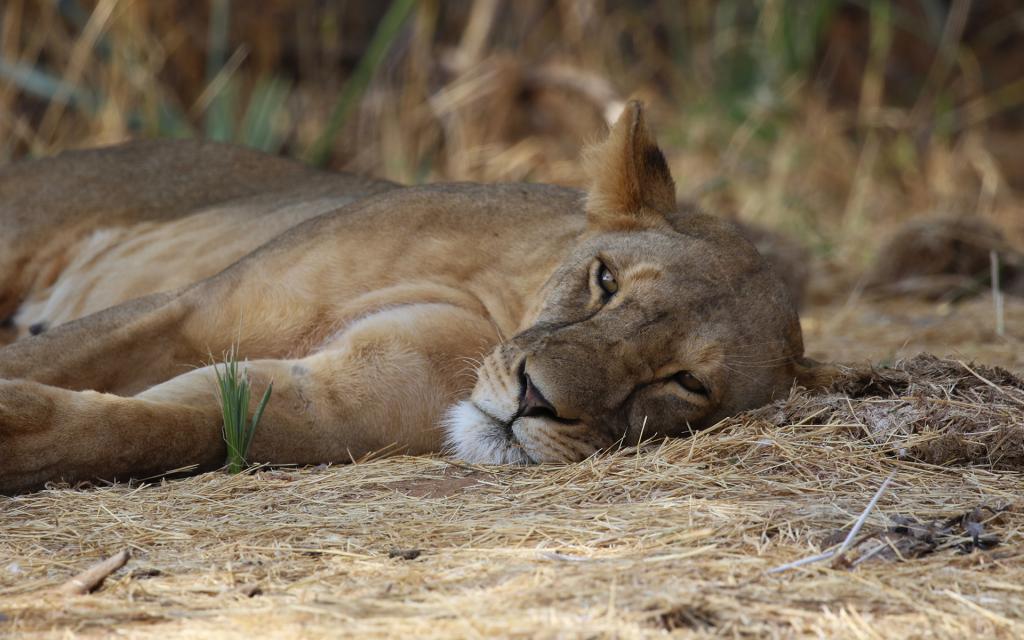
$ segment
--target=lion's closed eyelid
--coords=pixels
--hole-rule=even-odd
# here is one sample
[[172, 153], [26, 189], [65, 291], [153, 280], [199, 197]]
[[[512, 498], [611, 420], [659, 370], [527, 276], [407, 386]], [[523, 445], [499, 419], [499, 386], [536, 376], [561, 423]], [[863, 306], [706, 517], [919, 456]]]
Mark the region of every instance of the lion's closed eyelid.
[[673, 395], [699, 399], [701, 406], [707, 403], [713, 404], [717, 402], [719, 390], [718, 384], [712, 381], [711, 377], [704, 372], [697, 372], [691, 369], [676, 367], [667, 367], [663, 370], [659, 371], [657, 376], [650, 384], [659, 386]]
[[688, 392], [701, 396], [710, 397], [710, 390], [704, 380], [696, 375], [692, 372], [687, 370], [682, 370], [672, 376], [673, 381]]

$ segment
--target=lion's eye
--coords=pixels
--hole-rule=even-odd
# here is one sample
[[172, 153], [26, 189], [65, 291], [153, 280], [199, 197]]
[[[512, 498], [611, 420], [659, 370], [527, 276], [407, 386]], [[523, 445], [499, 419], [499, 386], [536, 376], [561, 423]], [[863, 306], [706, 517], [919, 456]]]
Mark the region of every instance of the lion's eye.
[[695, 376], [689, 372], [685, 371], [679, 373], [674, 376], [675, 381], [686, 390], [699, 395], [707, 395], [708, 391], [705, 385]]
[[606, 266], [601, 264], [597, 273], [597, 282], [600, 287], [606, 294], [610, 296], [614, 294], [618, 291], [619, 286], [614, 276]]

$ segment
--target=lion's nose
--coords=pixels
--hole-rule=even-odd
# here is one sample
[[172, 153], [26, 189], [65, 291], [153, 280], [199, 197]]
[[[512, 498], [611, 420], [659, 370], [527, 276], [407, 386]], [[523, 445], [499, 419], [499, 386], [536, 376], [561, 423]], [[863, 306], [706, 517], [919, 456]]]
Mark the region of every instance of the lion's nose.
[[524, 364], [520, 370], [521, 393], [518, 414], [525, 417], [535, 417], [539, 416], [544, 417], [559, 418], [558, 413], [554, 406], [548, 401], [537, 387], [532, 382], [529, 376], [526, 372]]

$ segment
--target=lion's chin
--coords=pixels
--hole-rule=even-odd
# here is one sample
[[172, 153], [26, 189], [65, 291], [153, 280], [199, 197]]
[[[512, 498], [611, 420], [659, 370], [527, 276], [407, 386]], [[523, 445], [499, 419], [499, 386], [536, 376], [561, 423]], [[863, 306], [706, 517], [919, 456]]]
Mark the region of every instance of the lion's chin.
[[462, 401], [451, 407], [446, 414], [443, 423], [445, 429], [448, 448], [455, 457], [471, 463], [492, 464], [510, 464], [525, 465], [535, 463], [518, 443], [511, 438], [504, 426], [485, 414], [470, 401]]

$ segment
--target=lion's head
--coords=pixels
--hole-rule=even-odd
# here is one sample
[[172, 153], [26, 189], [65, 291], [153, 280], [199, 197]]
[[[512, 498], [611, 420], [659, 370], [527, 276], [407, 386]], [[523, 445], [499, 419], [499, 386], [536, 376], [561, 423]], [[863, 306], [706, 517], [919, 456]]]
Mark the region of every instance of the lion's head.
[[801, 332], [796, 309], [780, 279], [758, 253], [729, 223], [691, 211], [677, 211], [673, 178], [646, 125], [640, 104], [630, 103], [605, 142], [587, 151], [584, 159], [591, 181], [587, 199], [587, 230], [541, 290], [539, 302], [517, 335], [495, 348], [482, 362], [471, 398], [452, 407], [447, 418], [448, 437], [456, 455], [471, 461], [497, 463], [576, 461], [618, 442], [632, 444], [652, 436], [686, 434], [709, 426], [724, 417], [763, 404], [787, 392], [796, 376], [805, 373]]

